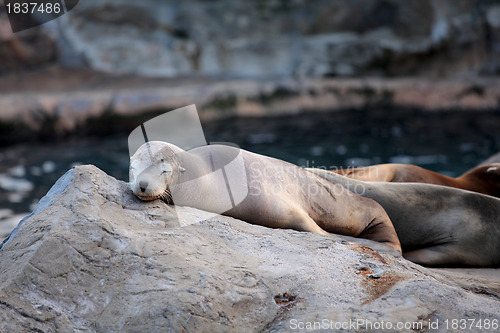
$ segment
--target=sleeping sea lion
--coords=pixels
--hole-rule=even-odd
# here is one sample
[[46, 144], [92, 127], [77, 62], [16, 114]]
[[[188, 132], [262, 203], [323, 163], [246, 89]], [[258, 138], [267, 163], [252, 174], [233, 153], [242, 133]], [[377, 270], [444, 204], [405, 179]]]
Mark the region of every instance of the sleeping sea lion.
[[[344, 188], [290, 163], [224, 145], [209, 145], [185, 151], [174, 145], [165, 142], [153, 141], [141, 146], [131, 158], [130, 167], [130, 186], [134, 194], [142, 200], [162, 199], [168, 203], [183, 206], [188, 206], [237, 218], [253, 224], [274, 228], [286, 228], [323, 234], [335, 233], [373, 240], [384, 244], [400, 253], [400, 244], [392, 223], [383, 208], [373, 200], [361, 197]], [[235, 189], [238, 185], [248, 189], [248, 194], [238, 203], [227, 209], [225, 198], [227, 188]], [[241, 169], [226, 170], [226, 177], [219, 177], [226, 164], [231, 164], [233, 160], [241, 162]]]
[[344, 176], [355, 179], [365, 181], [392, 182], [412, 182], [432, 184], [453, 187], [468, 190], [493, 196], [500, 197], [500, 163], [493, 163], [491, 164], [481, 165], [476, 167], [456, 178], [449, 177], [423, 168], [415, 165], [399, 164], [384, 164], [376, 165], [360, 168], [352, 168], [336, 170], [330, 170]]

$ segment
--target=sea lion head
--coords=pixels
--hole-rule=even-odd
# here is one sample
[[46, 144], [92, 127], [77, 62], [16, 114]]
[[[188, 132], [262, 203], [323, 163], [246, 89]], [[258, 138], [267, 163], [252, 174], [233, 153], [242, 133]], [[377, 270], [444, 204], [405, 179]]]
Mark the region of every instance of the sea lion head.
[[180, 172], [185, 170], [180, 166], [176, 155], [184, 151], [179, 148], [169, 143], [155, 141], [151, 141], [142, 145], [130, 159], [129, 180], [130, 187], [133, 193], [140, 199], [146, 201], [161, 199], [171, 204], [172, 198], [169, 186], [177, 181]]
[[500, 163], [492, 163], [478, 166], [470, 170], [461, 176], [456, 179], [460, 181], [465, 182], [469, 185], [469, 189], [480, 193], [491, 195], [496, 197], [500, 197]]

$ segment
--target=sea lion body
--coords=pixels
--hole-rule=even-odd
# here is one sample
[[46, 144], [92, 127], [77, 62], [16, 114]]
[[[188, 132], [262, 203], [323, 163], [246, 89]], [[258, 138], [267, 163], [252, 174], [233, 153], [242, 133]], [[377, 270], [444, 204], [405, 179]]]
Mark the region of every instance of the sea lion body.
[[500, 266], [500, 199], [494, 197], [460, 189], [430, 184], [413, 183], [365, 182], [342, 176], [330, 171], [318, 169], [307, 169], [310, 171], [354, 191], [358, 194], [376, 201], [386, 210], [396, 230], [403, 249], [403, 256], [410, 260], [420, 264], [432, 266], [462, 266], [495, 267]]
[[497, 163], [500, 163], [500, 152], [497, 153], [491, 156], [487, 159], [479, 164], [479, 166], [482, 165]]
[[[161, 197], [168, 202], [173, 198], [175, 205], [188, 206], [227, 215], [255, 224], [275, 228], [286, 228], [323, 234], [334, 233], [369, 239], [380, 242], [399, 252], [400, 244], [393, 226], [384, 209], [373, 200], [358, 196], [342, 187], [324, 179], [290, 163], [227, 146], [213, 145], [196, 148], [186, 152], [171, 144], [153, 141], [145, 144], [131, 157], [130, 178], [131, 189], [141, 200], [153, 200]], [[240, 153], [244, 173], [238, 177], [244, 180], [248, 189], [248, 195], [237, 205], [226, 211], [220, 201], [221, 194], [226, 187], [214, 175], [213, 160], [228, 160], [227, 156], [235, 156]], [[188, 181], [196, 178], [194, 185]]]
[[499, 197], [500, 197], [500, 163], [490, 163], [492, 164], [481, 165], [476, 167], [456, 178], [449, 177], [423, 168], [415, 165], [403, 164], [384, 164], [376, 165], [360, 168], [352, 168], [336, 170], [331, 171], [347, 177], [363, 181], [394, 182], [413, 182], [440, 185], [462, 189]]

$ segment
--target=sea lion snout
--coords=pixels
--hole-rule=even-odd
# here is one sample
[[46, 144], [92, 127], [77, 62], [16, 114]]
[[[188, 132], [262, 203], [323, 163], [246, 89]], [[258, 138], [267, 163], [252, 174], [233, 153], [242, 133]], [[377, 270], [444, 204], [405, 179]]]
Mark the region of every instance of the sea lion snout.
[[131, 189], [134, 194], [142, 200], [146, 201], [153, 200], [160, 198], [165, 191], [167, 187], [168, 178], [164, 175], [160, 174], [160, 172], [154, 168], [149, 168], [144, 171], [135, 177], [132, 177], [130, 183]]
[[144, 180], [143, 180], [139, 182], [139, 187], [142, 193], [143, 191], [143, 194], [146, 190], [148, 186], [148, 182]]

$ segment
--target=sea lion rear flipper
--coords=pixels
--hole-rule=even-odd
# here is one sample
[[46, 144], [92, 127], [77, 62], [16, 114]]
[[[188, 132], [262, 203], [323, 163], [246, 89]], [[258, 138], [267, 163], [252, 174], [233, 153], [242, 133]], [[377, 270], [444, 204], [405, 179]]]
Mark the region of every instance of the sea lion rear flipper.
[[[378, 216], [372, 219], [366, 227], [357, 237], [372, 240], [382, 244], [397, 252], [401, 254], [402, 251], [400, 242], [396, 232], [392, 223], [387, 215], [381, 206], [377, 204], [382, 210], [382, 216]], [[369, 200], [376, 204], [372, 199], [367, 199]]]
[[403, 257], [415, 263], [426, 266], [448, 266], [452, 264], [452, 259], [449, 253], [443, 247], [443, 245], [437, 245], [439, 246], [434, 246], [411, 251], [403, 253]]

